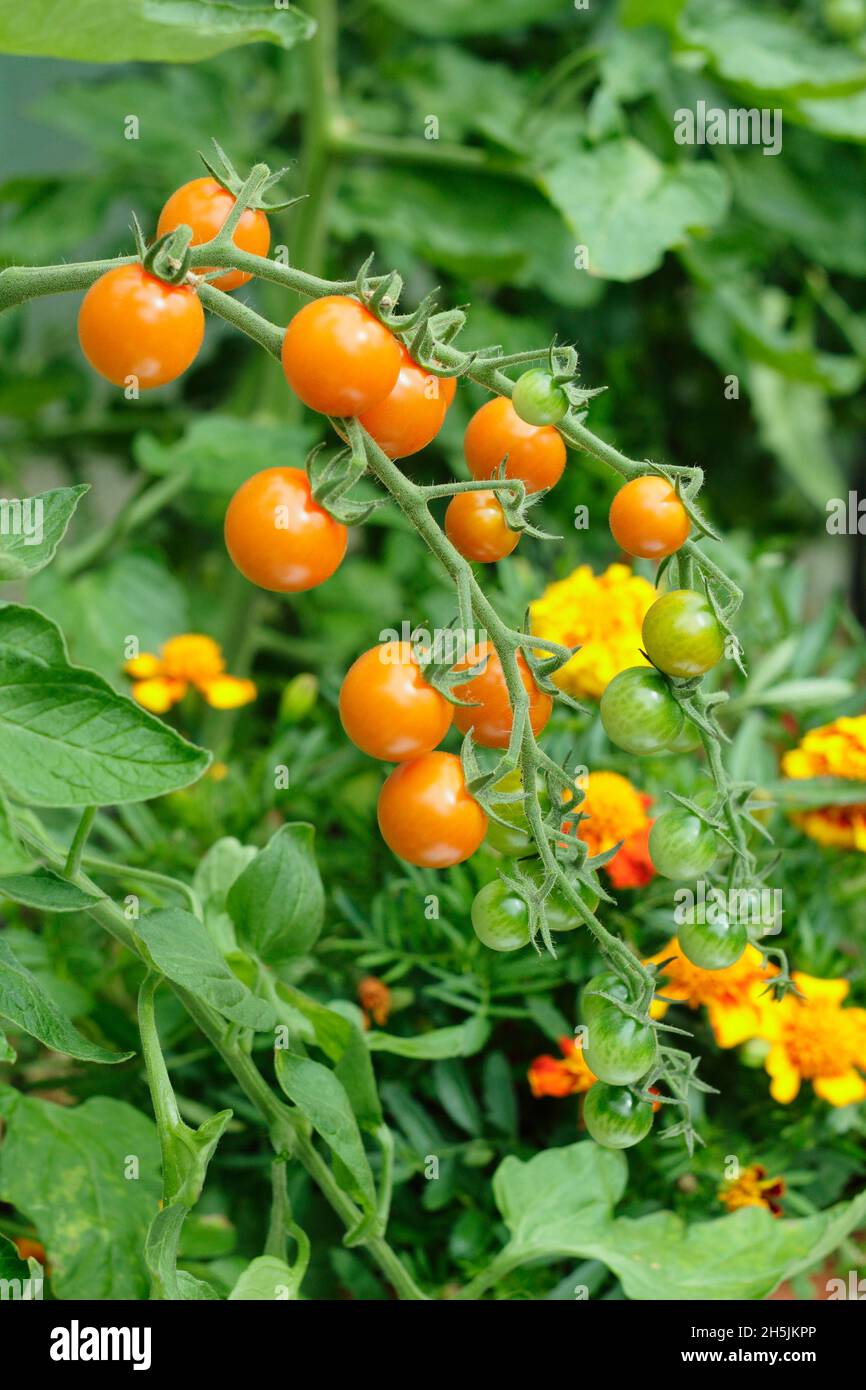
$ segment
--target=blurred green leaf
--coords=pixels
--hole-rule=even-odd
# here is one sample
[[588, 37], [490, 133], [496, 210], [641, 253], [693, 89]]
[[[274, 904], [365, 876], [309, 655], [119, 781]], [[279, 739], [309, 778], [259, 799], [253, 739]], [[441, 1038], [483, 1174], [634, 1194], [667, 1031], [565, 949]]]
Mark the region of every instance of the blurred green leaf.
[[0, 529], [0, 580], [19, 580], [36, 573], [49, 564], [65, 534], [79, 500], [89, 489], [87, 484], [74, 487], [57, 489], [24, 499], [4, 499], [0, 504], [3, 525]]
[[324, 893], [313, 846], [315, 830], [307, 823], [293, 823], [282, 826], [233, 883], [227, 894], [227, 906], [237, 929], [239, 942], [269, 965], [279, 964], [311, 949], [320, 934], [324, 913]]

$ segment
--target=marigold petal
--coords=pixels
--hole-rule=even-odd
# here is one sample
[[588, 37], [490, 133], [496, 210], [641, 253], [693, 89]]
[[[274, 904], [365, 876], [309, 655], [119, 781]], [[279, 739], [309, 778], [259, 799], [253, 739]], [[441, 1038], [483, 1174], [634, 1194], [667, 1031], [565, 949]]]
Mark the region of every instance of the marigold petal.
[[793, 971], [792, 976], [793, 981], [806, 997], [807, 1002], [813, 1002], [820, 1000], [840, 1005], [850, 991], [850, 982], [846, 979], [824, 979], [811, 976], [799, 971]]
[[162, 664], [159, 657], [152, 653], [144, 652], [124, 663], [123, 669], [126, 674], [135, 679], [140, 680], [150, 679], [160, 674], [162, 670]]
[[257, 692], [255, 684], [249, 679], [233, 677], [229, 675], [221, 675], [211, 679], [199, 680], [195, 683], [209, 705], [219, 709], [234, 709], [249, 703], [256, 698]]
[[866, 1080], [853, 1068], [836, 1076], [817, 1077], [812, 1081], [815, 1094], [835, 1107], [842, 1107], [862, 1101], [866, 1098]]
[[734, 1002], [728, 1003], [722, 1000], [711, 1000], [708, 1005], [708, 1016], [716, 1041], [720, 1047], [726, 1049], [735, 1047], [746, 1041], [761, 1035], [758, 1015], [753, 1007], [745, 1003]]
[[150, 712], [158, 714], [164, 713], [183, 698], [188, 687], [185, 682], [159, 676], [154, 678], [133, 683], [131, 692], [134, 699]]

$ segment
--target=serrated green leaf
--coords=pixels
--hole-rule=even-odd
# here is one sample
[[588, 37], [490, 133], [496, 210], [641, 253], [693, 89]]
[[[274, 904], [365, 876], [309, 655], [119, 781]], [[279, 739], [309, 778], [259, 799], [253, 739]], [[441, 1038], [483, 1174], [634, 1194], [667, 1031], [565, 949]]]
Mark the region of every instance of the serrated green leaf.
[[[0, 501], [2, 526], [0, 530], [0, 581], [20, 580], [35, 574], [49, 564], [65, 534], [70, 521], [80, 499], [90, 488], [86, 485], [55, 489], [29, 498]], [[21, 507], [20, 515], [27, 524], [23, 530], [20, 524], [11, 526], [16, 517], [12, 509]]]
[[118, 804], [145, 800], [185, 786], [198, 778], [210, 762], [210, 755], [114, 690], [98, 674], [69, 664], [63, 638], [57, 627], [37, 610], [10, 605], [0, 611], [0, 779], [9, 793], [26, 803], [60, 807]]

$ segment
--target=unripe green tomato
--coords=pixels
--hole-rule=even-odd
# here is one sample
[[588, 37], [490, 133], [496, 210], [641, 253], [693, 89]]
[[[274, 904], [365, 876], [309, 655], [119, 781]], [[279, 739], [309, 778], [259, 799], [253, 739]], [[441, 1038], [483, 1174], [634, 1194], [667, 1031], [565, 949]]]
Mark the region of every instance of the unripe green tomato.
[[498, 879], [486, 885], [477, 893], [472, 903], [471, 918], [473, 928], [478, 939], [489, 948], [497, 951], [506, 952], [517, 950], [529, 943], [530, 939], [528, 907], [522, 898]]
[[601, 997], [602, 992], [624, 1002], [631, 1002], [631, 993], [626, 982], [612, 970], [606, 970], [591, 978], [583, 987], [580, 1000], [580, 1010], [583, 1021], [588, 1025], [597, 1012], [602, 1011], [611, 1007], [609, 1001]]
[[825, 25], [831, 33], [840, 38], [853, 38], [862, 33], [866, 24], [866, 0], [824, 0], [822, 14]]
[[672, 693], [668, 682], [660, 672], [648, 667], [633, 667], [620, 672], [607, 686], [601, 697], [600, 712], [603, 726], [611, 741], [625, 751], [638, 755], [648, 755], [666, 751], [671, 741], [681, 732], [684, 720], [682, 710]]
[[[555, 888], [545, 898], [545, 907], [547, 922], [551, 931], [562, 932], [573, 930], [583, 924], [576, 909], [562, 891]], [[594, 912], [600, 898], [581, 882], [576, 881], [575, 886], [581, 899], [590, 910]], [[546, 875], [540, 861], [535, 861], [521, 866], [531, 879], [540, 887]]]
[[683, 753], [697, 750], [701, 745], [702, 741], [700, 731], [691, 719], [685, 716], [681, 731], [668, 745], [668, 750], [675, 753]]
[[710, 869], [718, 854], [717, 838], [713, 830], [685, 807], [678, 807], [659, 815], [649, 831], [649, 853], [656, 870], [665, 877], [677, 880], [699, 878]]
[[318, 694], [318, 680], [313, 673], [299, 673], [284, 688], [280, 699], [278, 715], [280, 723], [296, 723], [303, 719], [315, 705]]
[[[614, 1004], [595, 996], [589, 996], [591, 1003], [589, 1016], [584, 1018], [587, 1034], [583, 1047], [583, 1055], [588, 1066], [601, 1081], [616, 1085], [627, 1085], [638, 1081], [647, 1074], [657, 1060], [658, 1050], [654, 1029], [648, 1024], [641, 1023], [625, 1014]], [[621, 995], [619, 989], [605, 989], [606, 993]], [[592, 988], [601, 988], [597, 979], [590, 984]]]
[[517, 415], [525, 422], [533, 426], [557, 425], [568, 411], [569, 403], [566, 393], [555, 381], [550, 372], [540, 368], [534, 368], [523, 373], [513, 387], [512, 404]]
[[724, 653], [724, 632], [706, 596], [695, 591], [680, 589], [663, 594], [655, 601], [644, 617], [642, 633], [644, 651], [658, 669], [671, 677], [686, 678], [700, 676], [716, 664]]
[[724, 920], [719, 922], [687, 923], [678, 926], [678, 940], [682, 952], [693, 965], [705, 970], [720, 970], [735, 964], [743, 954], [747, 943], [746, 926], [740, 922], [730, 923]]
[[602, 1147], [619, 1149], [631, 1147], [646, 1137], [652, 1127], [653, 1111], [650, 1104], [636, 1098], [628, 1089], [597, 1082], [587, 1093], [584, 1103], [583, 1117], [588, 1133]]
[[[510, 793], [522, 789], [522, 774], [518, 768], [505, 775], [493, 787], [492, 798], [497, 814], [510, 823], [508, 827], [500, 825], [490, 817], [488, 823], [487, 842], [502, 854], [513, 857], [535, 851], [535, 845], [530, 832], [523, 802], [496, 803], [495, 793]], [[537, 782], [537, 795], [543, 816], [549, 807], [549, 796], [543, 779], [539, 778]]]

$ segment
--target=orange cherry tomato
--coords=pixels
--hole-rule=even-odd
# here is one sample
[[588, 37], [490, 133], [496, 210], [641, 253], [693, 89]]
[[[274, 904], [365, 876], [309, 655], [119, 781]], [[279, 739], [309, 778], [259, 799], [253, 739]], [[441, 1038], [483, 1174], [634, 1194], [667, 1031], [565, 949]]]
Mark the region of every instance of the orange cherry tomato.
[[401, 348], [401, 366], [394, 386], [386, 397], [359, 416], [360, 422], [387, 455], [393, 459], [409, 456], [427, 446], [438, 433], [444, 420], [447, 404], [441, 381], [416, 364], [405, 350]]
[[565, 445], [558, 431], [552, 426], [533, 426], [521, 420], [508, 397], [496, 397], [482, 406], [471, 419], [465, 433], [464, 442], [465, 457], [473, 477], [483, 479], [491, 477], [507, 455], [506, 476], [523, 479], [529, 493], [550, 488], [557, 483], [564, 469], [566, 458]]
[[96, 371], [116, 386], [125, 386], [130, 378], [136, 378], [140, 389], [151, 389], [175, 380], [191, 365], [200, 348], [204, 334], [204, 314], [198, 297], [191, 287], [170, 285], [145, 271], [138, 262], [115, 267], [97, 279], [84, 296], [78, 315], [79, 342], [86, 358]]
[[500, 560], [512, 552], [520, 540], [520, 533], [511, 529], [506, 523], [502, 507], [494, 490], [484, 490], [459, 492], [452, 497], [445, 514], [445, 528], [447, 536], [464, 557], [475, 562], [488, 563]]
[[225, 540], [231, 559], [244, 576], [259, 587], [276, 592], [297, 592], [315, 587], [329, 578], [339, 566], [346, 551], [347, 529], [314, 502], [306, 472], [292, 467], [275, 467], [260, 471], [245, 481], [230, 500], [225, 519]]
[[[454, 687], [454, 694], [461, 700], [474, 702], [471, 706], [455, 705], [454, 723], [463, 735], [472, 729], [474, 742], [486, 747], [499, 748], [507, 746], [512, 732], [513, 715], [501, 662], [491, 642], [485, 642], [468, 654], [457, 666], [458, 670], [478, 664], [486, 653], [487, 661], [484, 670], [464, 684]], [[529, 697], [531, 728], [536, 735], [542, 731], [552, 713], [553, 698], [537, 686], [523, 654], [519, 652], [517, 657], [522, 683]]]
[[440, 393], [445, 397], [446, 412], [453, 403], [457, 389], [457, 379], [453, 377], [447, 377], [443, 378], [438, 378], [439, 383]]
[[660, 560], [678, 550], [688, 537], [690, 529], [689, 517], [675, 490], [667, 480], [658, 475], [645, 475], [627, 482], [615, 495], [610, 509], [609, 520], [611, 532], [622, 550], [633, 556], [649, 559]]
[[[235, 205], [236, 198], [212, 177], [200, 177], [192, 180], [178, 188], [169, 198], [161, 211], [157, 227], [158, 238], [182, 225], [190, 226], [193, 234], [191, 245], [200, 245], [214, 239]], [[242, 214], [232, 238], [235, 245], [241, 250], [261, 256], [267, 256], [270, 244], [270, 229], [267, 217], [261, 209], [246, 208]], [[233, 291], [253, 278], [250, 273], [231, 269], [210, 282], [223, 291]]]
[[289, 323], [282, 343], [282, 364], [288, 383], [305, 404], [320, 413], [340, 417], [360, 415], [385, 399], [395, 386], [402, 363], [401, 346], [392, 333], [362, 304], [350, 297], [333, 295], [317, 299], [304, 306]]
[[400, 763], [387, 778], [381, 790], [378, 803], [378, 823], [385, 843], [398, 857], [420, 867], [443, 868], [465, 861], [480, 847], [487, 829], [487, 816], [467, 790], [460, 758], [450, 753], [434, 751], [416, 759]]
[[355, 745], [370, 756], [392, 762], [401, 762], [430, 752], [441, 742], [451, 725], [453, 706], [425, 680], [410, 643], [392, 641], [368, 650], [355, 661], [346, 674], [339, 694], [339, 711], [344, 730]]

